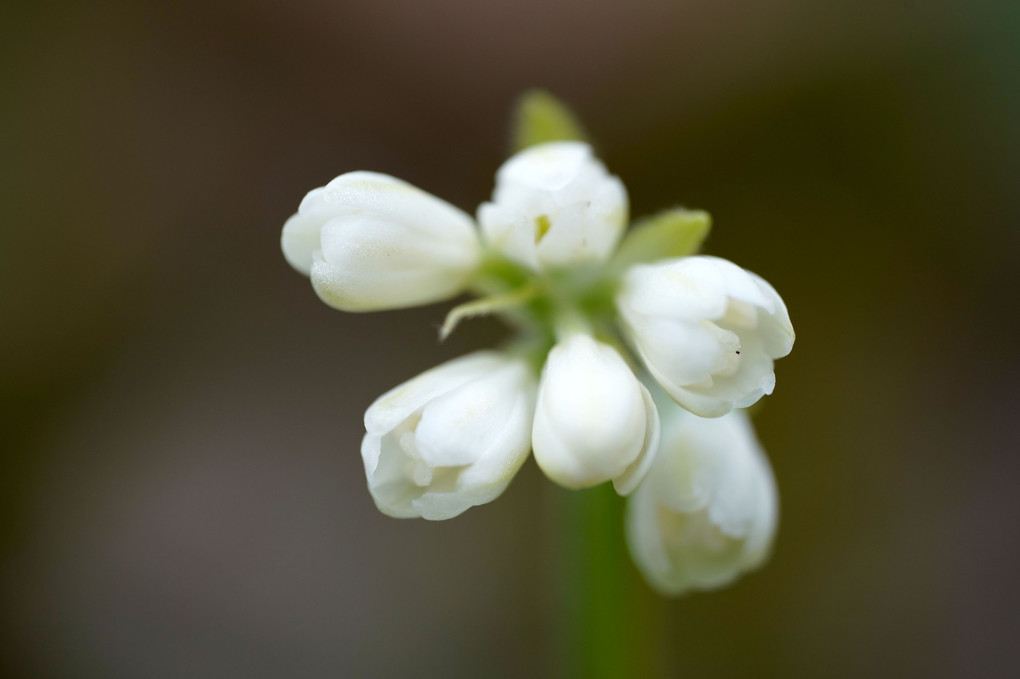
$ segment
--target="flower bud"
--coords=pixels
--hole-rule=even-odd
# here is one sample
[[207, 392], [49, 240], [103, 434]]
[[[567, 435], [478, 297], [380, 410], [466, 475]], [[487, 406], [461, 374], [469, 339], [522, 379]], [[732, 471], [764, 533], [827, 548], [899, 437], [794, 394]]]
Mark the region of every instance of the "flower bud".
[[605, 261], [613, 251], [626, 225], [628, 209], [626, 189], [618, 178], [608, 174], [605, 168], [593, 155], [590, 146], [580, 142], [556, 142], [533, 146], [512, 157], [498, 170], [492, 202], [483, 204], [478, 211], [478, 220], [488, 245], [506, 257], [537, 271], [571, 266], [587, 261]]
[[659, 435], [659, 423], [657, 411], [648, 391], [636, 378], [615, 349], [584, 334], [575, 334], [558, 344], [550, 351], [540, 382], [532, 439], [536, 462], [550, 479], [568, 488], [579, 489], [612, 480], [618, 493], [625, 496], [636, 488], [652, 462]]
[[716, 257], [698, 256], [633, 266], [627, 272], [617, 296], [617, 306], [635, 349], [652, 375], [675, 401], [694, 413], [704, 417], [717, 417], [736, 407], [747, 407], [774, 390], [773, 360], [789, 354], [795, 337], [786, 307], [777, 292], [766, 281], [728, 261]]
[[348, 311], [369, 311], [414, 306], [443, 300], [463, 291], [480, 263], [481, 250], [473, 220], [462, 211], [419, 189], [387, 175], [369, 172], [352, 172], [337, 177], [326, 186], [311, 191], [302, 202], [297, 213], [288, 220], [283, 229], [282, 246], [285, 257], [294, 268], [310, 276], [315, 290], [322, 300], [331, 306]]
[[633, 559], [650, 584], [663, 594], [676, 595], [692, 589], [714, 589], [729, 583], [743, 572], [753, 569], [765, 562], [777, 527], [778, 503], [775, 482], [767, 458], [756, 439], [750, 421], [742, 411], [734, 411], [720, 418], [699, 418], [675, 407], [663, 411], [663, 432], [658, 454], [645, 480], [628, 500], [625, 519], [627, 540]]
[[433, 520], [449, 519], [474, 506], [490, 502], [503, 492], [528, 455], [535, 400], [535, 380], [526, 362], [485, 350], [455, 359], [429, 370], [384, 394], [371, 405], [365, 415], [366, 434], [361, 445], [369, 489], [379, 510], [396, 518], [420, 517]]

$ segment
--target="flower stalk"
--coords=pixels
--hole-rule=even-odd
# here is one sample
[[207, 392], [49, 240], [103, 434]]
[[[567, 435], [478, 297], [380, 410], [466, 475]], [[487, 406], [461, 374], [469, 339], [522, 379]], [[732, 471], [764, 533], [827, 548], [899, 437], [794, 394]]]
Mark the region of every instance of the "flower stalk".
[[628, 559], [621, 526], [624, 502], [607, 484], [578, 492], [557, 491], [556, 519], [559, 526], [561, 551], [559, 562], [560, 638], [564, 642], [558, 647], [560, 672], [556, 675], [578, 679], [611, 679], [658, 676], [658, 631], [652, 603]]

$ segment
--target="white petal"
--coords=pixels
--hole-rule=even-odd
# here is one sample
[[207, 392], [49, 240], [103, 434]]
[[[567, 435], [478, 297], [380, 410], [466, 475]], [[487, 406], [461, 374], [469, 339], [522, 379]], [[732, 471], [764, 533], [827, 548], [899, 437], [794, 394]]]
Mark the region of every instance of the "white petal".
[[461, 292], [471, 277], [479, 261], [477, 249], [463, 247], [456, 241], [437, 239], [396, 222], [385, 221], [373, 216], [358, 214], [333, 218], [322, 227], [322, 250], [313, 263], [311, 276], [314, 289], [327, 304], [348, 311], [365, 311], [407, 307], [446, 299]]
[[562, 208], [556, 208], [555, 219], [548, 217], [550, 225], [545, 235], [535, 240], [535, 256], [542, 268], [565, 268], [578, 261], [597, 259], [597, 255], [587, 240], [586, 233], [591, 227], [588, 206], [582, 203], [574, 203]]
[[711, 378], [713, 374], [725, 369], [726, 361], [734, 351], [740, 348], [739, 340], [734, 333], [728, 333], [711, 324], [659, 317], [636, 317], [633, 325], [638, 342], [639, 353], [645, 361], [656, 366], [657, 371], [669, 376], [670, 382], [682, 385], [699, 383]]
[[302, 201], [296, 214], [287, 220], [284, 226], [281, 238], [281, 246], [285, 257], [289, 264], [303, 274], [310, 275], [314, 253], [320, 249], [320, 231], [323, 224], [340, 213], [335, 207], [325, 202], [324, 188], [320, 187], [309, 192]]
[[687, 257], [679, 259], [666, 260], [650, 264], [641, 264], [631, 267], [625, 275], [620, 295], [626, 297], [627, 311], [642, 315], [692, 319], [720, 319], [725, 313], [728, 303], [725, 280], [716, 267], [702, 257]]
[[298, 212], [285, 224], [282, 241], [285, 256], [295, 268], [311, 275], [314, 289], [327, 304], [344, 310], [363, 311], [398, 308], [440, 301], [463, 292], [480, 263], [481, 251], [475, 228], [469, 216], [456, 208], [406, 183], [386, 175], [368, 172], [352, 172], [336, 178], [325, 187], [308, 193]]
[[436, 367], [380, 397], [366, 412], [366, 435], [361, 446], [369, 488], [380, 511], [400, 518], [419, 517], [434, 520], [451, 518], [474, 506], [490, 501], [502, 493], [529, 453], [535, 394], [535, 381], [526, 363], [492, 352], [479, 352]]
[[749, 272], [764, 296], [770, 300], [774, 310], [762, 324], [762, 333], [766, 351], [772, 358], [781, 358], [791, 353], [795, 338], [795, 334], [786, 305], [773, 286], [756, 274]]
[[498, 449], [505, 446], [504, 433], [517, 433], [505, 431], [507, 423], [516, 408], [521, 385], [530, 379], [529, 369], [522, 363], [513, 361], [472, 381], [469, 386], [456, 389], [433, 399], [426, 405], [416, 431], [416, 436], [422, 460], [432, 466], [462, 466], [474, 463], [490, 449]]
[[593, 155], [589, 146], [579, 142], [557, 142], [530, 147], [510, 159], [499, 169], [492, 202], [481, 206], [478, 215], [483, 234], [491, 247], [507, 257], [536, 270], [569, 267], [585, 261], [603, 261], [608, 258], [622, 234], [627, 219], [627, 193], [619, 179], [608, 174], [605, 168]]
[[637, 485], [647, 469], [646, 458], [654, 454], [658, 422], [651, 399], [614, 348], [577, 333], [554, 347], [547, 360], [540, 383], [532, 441], [537, 463], [552, 480], [569, 488], [584, 488], [609, 480], [618, 480], [618, 491], [627, 492]]
[[370, 214], [381, 220], [405, 224], [409, 228], [428, 233], [435, 238], [458, 241], [469, 247], [476, 239], [474, 224], [470, 216], [452, 205], [408, 183], [388, 175], [374, 172], [358, 171], [339, 176], [327, 184], [324, 190], [325, 201], [352, 214]]
[[654, 460], [659, 445], [661, 424], [657, 408], [647, 388], [638, 382], [644, 400], [646, 420], [645, 435], [641, 451], [636, 459], [624, 472], [613, 479], [614, 488], [619, 495], [626, 496], [632, 493], [645, 478]]
[[497, 172], [497, 184], [502, 187], [513, 187], [518, 186], [553, 192], [567, 188], [595, 160], [590, 146], [581, 142], [553, 142], [530, 147], [508, 159]]
[[727, 261], [714, 257], [698, 256], [634, 266], [626, 273], [616, 300], [623, 324], [636, 351], [652, 375], [677, 403], [702, 417], [718, 417], [737, 407], [747, 407], [772, 390], [775, 384], [773, 360], [790, 352], [794, 336], [785, 305], [773, 288], [761, 278]]
[[699, 256], [692, 259], [706, 267], [713, 267], [724, 282], [727, 297], [731, 300], [739, 300], [760, 308], [770, 313], [773, 311], [773, 299], [765, 295], [752, 273], [727, 260], [718, 257], [708, 256]]
[[468, 382], [495, 371], [504, 365], [505, 358], [495, 351], [478, 351], [446, 362], [426, 371], [380, 396], [367, 410], [364, 419], [366, 429], [369, 433], [382, 434], [393, 429], [402, 421], [434, 399]]
[[491, 248], [535, 271], [539, 268], [535, 243], [534, 220], [524, 215], [511, 210], [505, 206], [492, 203], [483, 203], [478, 210], [478, 222], [484, 238]]
[[704, 419], [674, 412], [667, 416], [659, 453], [649, 475], [628, 502], [626, 522], [628, 542], [635, 561], [651, 584], [665, 594], [679, 594], [690, 589], [708, 589], [721, 586], [765, 561], [775, 532], [778, 515], [775, 484], [769, 464], [744, 414], [738, 411], [717, 419]]
[[[522, 363], [514, 363], [489, 378], [482, 378], [441, 398], [442, 404], [434, 403], [428, 406], [417, 431], [418, 443], [424, 460], [437, 466], [450, 468], [457, 462], [462, 463], [453, 489], [431, 488], [412, 503], [422, 517], [431, 520], [451, 518], [471, 507], [490, 502], [502, 493], [526, 459], [531, 447], [530, 436], [534, 412], [535, 386], [528, 367]], [[442, 414], [432, 413], [431, 426], [428, 420], [433, 404], [443, 410]], [[436, 426], [441, 422], [449, 427]]]

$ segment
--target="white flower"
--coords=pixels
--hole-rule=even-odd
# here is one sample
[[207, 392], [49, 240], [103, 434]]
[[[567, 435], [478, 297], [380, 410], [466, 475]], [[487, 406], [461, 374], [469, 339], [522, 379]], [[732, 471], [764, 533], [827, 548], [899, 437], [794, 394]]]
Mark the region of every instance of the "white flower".
[[486, 503], [500, 495], [528, 456], [535, 398], [535, 380], [526, 362], [491, 351], [482, 351], [455, 359], [429, 370], [379, 397], [365, 413], [366, 434], [361, 447], [369, 489], [380, 511], [399, 518], [420, 517], [433, 520], [449, 519], [474, 506]]
[[567, 267], [586, 261], [605, 261], [613, 251], [625, 227], [628, 213], [626, 189], [618, 178], [608, 174], [605, 168], [593, 155], [590, 146], [580, 142], [556, 142], [531, 147], [510, 158], [498, 171], [492, 202], [483, 204], [478, 211], [478, 220], [487, 243], [503, 255], [536, 271]]
[[481, 249], [475, 226], [470, 216], [449, 204], [413, 186], [387, 175], [369, 172], [351, 172], [338, 177], [325, 186], [307, 193], [296, 214], [285, 223], [281, 243], [286, 260], [297, 270], [310, 276], [315, 290], [326, 304], [347, 311], [365, 311], [398, 308], [431, 303], [451, 297], [463, 291], [480, 264]]
[[550, 352], [540, 381], [532, 439], [536, 462], [550, 479], [568, 488], [584, 488], [612, 479], [617, 492], [623, 495], [630, 493], [643, 478], [654, 457], [659, 435], [658, 413], [648, 391], [636, 378], [616, 350], [579, 332], [558, 343]]
[[659, 452], [647, 477], [628, 501], [625, 518], [627, 539], [633, 558], [651, 585], [664, 594], [675, 595], [693, 589], [713, 589], [727, 584], [743, 572], [756, 568], [767, 559], [779, 516], [777, 494], [771, 468], [746, 415], [739, 410], [715, 419], [698, 418], [675, 407], [663, 413], [663, 431]]
[[626, 274], [617, 297], [617, 307], [634, 346], [647, 368], [674, 400], [695, 414], [705, 417], [721, 416], [735, 407], [747, 407], [774, 390], [773, 360], [788, 355], [794, 343], [794, 331], [785, 305], [773, 287], [760, 277], [720, 258], [697, 256], [633, 266]]

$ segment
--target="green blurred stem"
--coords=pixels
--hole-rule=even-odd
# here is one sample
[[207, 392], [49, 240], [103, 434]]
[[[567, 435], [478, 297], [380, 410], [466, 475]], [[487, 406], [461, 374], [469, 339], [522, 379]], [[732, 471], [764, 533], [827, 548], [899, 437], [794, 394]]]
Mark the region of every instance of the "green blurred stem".
[[560, 561], [561, 641], [561, 670], [556, 676], [591, 679], [655, 676], [657, 630], [647, 596], [637, 580], [623, 538], [623, 499], [618, 496], [609, 482], [583, 492], [559, 490], [560, 507], [557, 513], [561, 526], [558, 537], [562, 553]]

